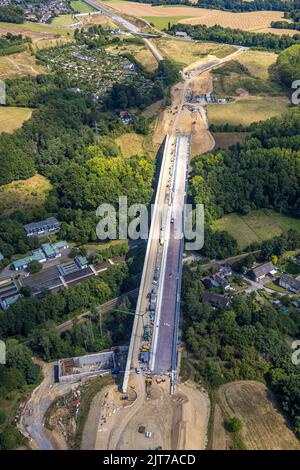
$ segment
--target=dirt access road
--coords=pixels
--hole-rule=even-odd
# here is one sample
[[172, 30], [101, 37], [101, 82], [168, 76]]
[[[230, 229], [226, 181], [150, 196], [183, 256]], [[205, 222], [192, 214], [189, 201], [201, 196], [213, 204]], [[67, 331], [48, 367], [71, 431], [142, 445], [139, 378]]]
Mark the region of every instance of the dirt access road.
[[[170, 398], [169, 389], [169, 384], [165, 382], [160, 384], [153, 383], [149, 399], [143, 400], [143, 395], [139, 396], [137, 401], [130, 407], [122, 409], [116, 404], [117, 391], [115, 386], [104, 390], [93, 400], [83, 435], [82, 450], [145, 449], [154, 448], [159, 446], [168, 450], [179, 449], [186, 450], [205, 449], [207, 429], [210, 411], [210, 403], [207, 393], [198, 389], [192, 383], [180, 384], [174, 397]], [[139, 426], [144, 426], [146, 430], [152, 432], [151, 438], [146, 438], [144, 434], [138, 432]], [[106, 422], [100, 418], [105, 416]]]

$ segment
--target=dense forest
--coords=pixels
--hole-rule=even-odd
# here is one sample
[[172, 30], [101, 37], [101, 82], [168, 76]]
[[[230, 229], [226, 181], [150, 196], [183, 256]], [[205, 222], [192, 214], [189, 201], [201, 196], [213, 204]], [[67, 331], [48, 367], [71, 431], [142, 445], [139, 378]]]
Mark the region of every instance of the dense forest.
[[251, 137], [247, 139], [245, 143], [224, 151], [218, 151], [193, 159], [193, 172], [190, 187], [190, 194], [196, 203], [205, 203], [207, 221], [209, 222], [227, 213], [236, 212], [244, 214], [259, 208], [272, 208], [282, 213], [290, 214], [299, 217], [300, 213], [300, 194], [299, 190], [300, 166], [300, 108], [288, 109], [282, 116], [258, 124]]
[[287, 11], [299, 2], [295, 0], [293, 2], [281, 0], [255, 0], [251, 1], [237, 0], [198, 0], [197, 5], [198, 7], [203, 8], [217, 9], [234, 12], [239, 12], [262, 11], [267, 10], [274, 11]]
[[194, 26], [182, 24], [171, 25], [169, 33], [174, 34], [178, 31], [185, 31], [191, 38], [198, 40], [205, 40], [218, 42], [228, 44], [232, 44], [255, 48], [278, 51], [283, 50], [295, 44], [300, 44], [300, 34], [296, 34], [293, 36], [283, 35], [281, 36], [270, 33], [264, 34], [260, 34], [253, 32], [245, 31], [238, 29], [225, 28], [218, 25], [210, 27], [203, 25]]
[[184, 323], [183, 327], [184, 335], [193, 364], [196, 369], [196, 380], [203, 381], [212, 388], [217, 388], [223, 383], [235, 380], [257, 380], [266, 383], [275, 394], [283, 412], [290, 418], [296, 435], [300, 438], [300, 374], [299, 367], [293, 364], [291, 359], [292, 351], [288, 341], [288, 337], [299, 337], [300, 331], [300, 318], [299, 313], [284, 315], [269, 304], [261, 304], [251, 295], [243, 298], [236, 296], [229, 307], [225, 310], [214, 310], [207, 304], [201, 304], [204, 288], [200, 280], [202, 271], [192, 271], [186, 267], [183, 276], [183, 299]]
[[15, 5], [11, 4], [7, 4], [9, 5], [4, 5], [0, 6], [0, 21], [2, 22], [17, 23], [22, 23], [26, 20], [25, 19], [24, 9], [20, 6]]
[[281, 52], [278, 58], [277, 62], [277, 66], [279, 74], [280, 79], [286, 86], [290, 87], [294, 81], [299, 80], [300, 74], [300, 45], [295, 45]]

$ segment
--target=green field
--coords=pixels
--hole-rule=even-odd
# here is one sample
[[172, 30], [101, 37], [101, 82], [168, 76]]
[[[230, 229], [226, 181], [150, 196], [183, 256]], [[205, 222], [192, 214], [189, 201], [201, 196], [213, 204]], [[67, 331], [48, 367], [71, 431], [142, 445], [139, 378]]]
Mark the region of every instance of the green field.
[[75, 0], [70, 2], [71, 7], [75, 12], [84, 13], [88, 13], [94, 11], [96, 11], [91, 6], [80, 0]]
[[76, 19], [75, 19], [73, 14], [68, 14], [70, 15], [61, 15], [57, 17], [55, 17], [50, 24], [56, 27], [67, 27], [72, 24], [76, 22]]
[[258, 242], [278, 236], [290, 229], [295, 229], [300, 231], [300, 220], [277, 213], [271, 210], [261, 209], [262, 210], [253, 211], [246, 215], [233, 214], [227, 215], [213, 223], [213, 229], [220, 230], [224, 230], [229, 233], [237, 240], [239, 248], [243, 249], [250, 245], [251, 243]]
[[10, 31], [13, 34], [20, 34], [30, 36], [32, 32], [32, 38], [34, 42], [37, 36], [33, 33], [43, 33], [51, 35], [60, 35], [65, 36], [68, 34], [73, 34], [73, 31], [67, 30], [59, 25], [52, 24], [54, 23], [48, 24], [38, 24], [27, 22], [21, 24], [17, 24], [1, 22], [0, 25], [0, 35], [5, 34]]
[[175, 25], [181, 20], [186, 18], [190, 18], [187, 16], [176, 16], [170, 17], [166, 16], [166, 17], [151, 16], [147, 16], [145, 17], [140, 17], [149, 23], [154, 24], [152, 25], [158, 29], [159, 29], [163, 30], [168, 28], [168, 26], [169, 22], [171, 26], [175, 24]]
[[241, 99], [233, 103], [222, 105], [215, 104], [207, 106], [208, 114], [208, 119], [210, 124], [221, 125], [227, 123], [234, 125], [242, 124], [242, 125], [247, 126], [254, 122], [257, 122], [268, 119], [275, 116], [279, 116], [290, 104], [288, 97], [282, 96], [278, 96], [276, 97], [257, 97]]

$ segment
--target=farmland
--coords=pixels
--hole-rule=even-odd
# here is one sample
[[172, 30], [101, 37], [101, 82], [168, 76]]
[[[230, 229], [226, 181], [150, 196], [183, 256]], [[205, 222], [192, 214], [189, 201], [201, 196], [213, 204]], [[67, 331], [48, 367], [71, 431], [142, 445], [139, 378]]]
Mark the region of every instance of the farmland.
[[30, 75], [35, 76], [39, 74], [46, 72], [42, 67], [36, 64], [35, 57], [28, 52], [24, 51], [19, 53], [0, 57], [0, 80], [9, 79], [24, 75]]
[[264, 11], [240, 13], [234, 13], [215, 10], [196, 8], [188, 6], [153, 6], [149, 4], [133, 2], [119, 1], [109, 2], [111, 7], [125, 14], [140, 17], [152, 22], [156, 27], [161, 28], [167, 27], [169, 20], [172, 24], [179, 22], [179, 23], [196, 25], [199, 24], [204, 24], [208, 26], [212, 26], [218, 24], [223, 27], [238, 28], [249, 31], [258, 31], [270, 28], [272, 21], [280, 21], [283, 17], [283, 12], [271, 11]]
[[214, 56], [209, 58], [211, 60], [216, 57], [218, 58], [222, 58], [231, 53], [235, 50], [234, 47], [220, 44], [210, 43], [200, 43], [192, 42], [187, 44], [186, 42], [170, 39], [161, 38], [153, 40], [153, 41], [165, 58], [173, 60], [184, 65], [189, 65], [208, 56]]
[[35, 208], [42, 207], [51, 188], [51, 185], [47, 179], [40, 175], [36, 175], [26, 180], [15, 181], [9, 184], [0, 187], [0, 210], [5, 213], [9, 213], [15, 210], [30, 210]]
[[42, 51], [39, 56], [54, 72], [59, 73], [63, 70], [66, 75], [71, 81], [71, 86], [76, 88], [80, 91], [90, 93], [97, 99], [105, 96], [115, 83], [133, 83], [138, 86], [140, 91], [148, 94], [153, 84], [154, 83], [144, 77], [127, 58], [99, 49], [90, 49], [85, 45], [73, 45], [69, 47], [64, 47]]
[[232, 214], [226, 215], [213, 223], [213, 229], [224, 230], [231, 234], [237, 241], [240, 249], [244, 249], [252, 243], [259, 242], [280, 235], [285, 231], [292, 229], [300, 230], [300, 220], [277, 213], [271, 210], [261, 209], [262, 210], [253, 211], [246, 215]]
[[2, 132], [11, 133], [16, 129], [22, 126], [23, 122], [24, 122], [30, 118], [33, 110], [27, 108], [7, 107], [0, 107], [0, 135]]
[[300, 450], [300, 444], [298, 440], [287, 425], [283, 416], [278, 412], [271, 396], [265, 385], [259, 382], [251, 381], [236, 381], [221, 386], [219, 390], [220, 404], [226, 414], [231, 417], [236, 416], [242, 421], [243, 425], [241, 436], [247, 449], [252, 450]]

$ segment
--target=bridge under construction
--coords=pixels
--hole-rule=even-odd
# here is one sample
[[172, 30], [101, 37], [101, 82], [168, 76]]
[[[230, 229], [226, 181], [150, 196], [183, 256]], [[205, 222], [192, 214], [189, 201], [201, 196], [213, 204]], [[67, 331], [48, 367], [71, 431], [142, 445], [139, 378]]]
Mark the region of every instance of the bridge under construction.
[[175, 392], [176, 383], [178, 330], [180, 311], [180, 300], [182, 269], [182, 262], [184, 243], [184, 206], [186, 201], [188, 170], [188, 164], [190, 152], [190, 136], [166, 136], [160, 174], [152, 217], [143, 270], [127, 361], [123, 384], [123, 392], [126, 392], [131, 371], [135, 369], [137, 373], [168, 375], [171, 380], [171, 394]]

